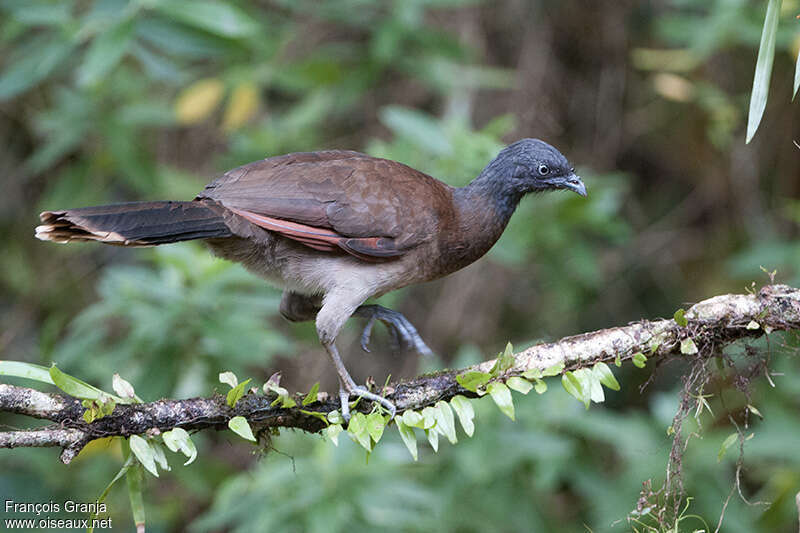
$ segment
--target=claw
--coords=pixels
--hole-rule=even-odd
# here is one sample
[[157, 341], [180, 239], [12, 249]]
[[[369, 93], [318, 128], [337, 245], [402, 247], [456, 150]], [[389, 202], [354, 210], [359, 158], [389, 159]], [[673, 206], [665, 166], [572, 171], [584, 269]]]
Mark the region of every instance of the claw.
[[355, 386], [348, 390], [342, 387], [339, 392], [342, 415], [343, 419], [349, 423], [351, 417], [350, 412], [349, 399], [350, 395], [359, 397], [367, 400], [376, 402], [380, 404], [389, 411], [390, 416], [390, 420], [394, 418], [396, 413], [396, 407], [391, 401], [360, 386]]
[[365, 326], [360, 339], [360, 344], [362, 348], [365, 352], [370, 353], [368, 346], [370, 340], [372, 328], [375, 321], [375, 315], [369, 318]]
[[364, 351], [370, 352], [367, 346], [370, 340], [372, 329], [377, 319], [386, 325], [392, 339], [393, 347], [408, 350], [413, 348], [422, 355], [430, 357], [433, 353], [423, 340], [417, 331], [408, 319], [400, 313], [377, 305], [364, 305], [357, 310], [357, 314], [368, 318], [360, 339], [361, 346]]

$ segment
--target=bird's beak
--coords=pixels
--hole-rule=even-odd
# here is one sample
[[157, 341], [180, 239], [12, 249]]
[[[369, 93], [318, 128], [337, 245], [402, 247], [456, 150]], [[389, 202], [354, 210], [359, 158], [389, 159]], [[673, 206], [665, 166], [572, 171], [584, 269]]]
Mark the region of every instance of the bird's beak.
[[580, 196], [587, 197], [587, 193], [586, 188], [580, 177], [573, 173], [560, 180], [556, 185], [559, 188], [567, 189], [572, 191], [580, 195]]

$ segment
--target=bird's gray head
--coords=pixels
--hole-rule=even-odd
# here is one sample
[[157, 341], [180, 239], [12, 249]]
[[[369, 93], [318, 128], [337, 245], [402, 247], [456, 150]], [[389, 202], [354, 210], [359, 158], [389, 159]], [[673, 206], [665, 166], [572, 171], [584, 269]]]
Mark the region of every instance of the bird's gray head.
[[557, 149], [545, 142], [537, 139], [526, 138], [516, 142], [503, 149], [495, 160], [510, 170], [515, 189], [521, 193], [540, 192], [558, 189], [566, 189], [577, 193], [582, 196], [587, 196], [586, 188], [581, 179], [574, 173], [574, 169], [567, 160]]

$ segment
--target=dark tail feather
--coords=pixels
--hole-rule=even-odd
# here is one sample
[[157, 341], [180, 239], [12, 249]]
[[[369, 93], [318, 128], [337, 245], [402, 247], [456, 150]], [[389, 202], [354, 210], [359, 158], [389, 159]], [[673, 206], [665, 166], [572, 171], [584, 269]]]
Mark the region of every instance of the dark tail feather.
[[188, 240], [218, 237], [227, 237], [232, 235], [222, 216], [220, 207], [197, 201], [159, 201], [128, 203], [73, 209], [64, 211], [47, 211], [40, 214], [42, 224], [36, 228], [36, 238], [62, 243], [76, 241], [98, 241], [108, 244], [128, 246], [148, 246]]

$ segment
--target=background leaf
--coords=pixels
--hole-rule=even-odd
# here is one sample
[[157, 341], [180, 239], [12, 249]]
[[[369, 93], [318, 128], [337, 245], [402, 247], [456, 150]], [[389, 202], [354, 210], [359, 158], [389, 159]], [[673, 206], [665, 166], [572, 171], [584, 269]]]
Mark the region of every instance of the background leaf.
[[748, 115], [746, 143], [750, 142], [755, 134], [761, 121], [766, 106], [775, 52], [775, 44], [778, 28], [781, 0], [768, 0], [768, 4], [759, 48], [750, 101], [750, 106]]

